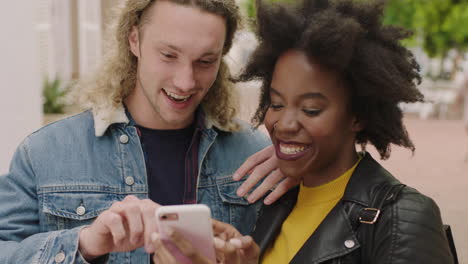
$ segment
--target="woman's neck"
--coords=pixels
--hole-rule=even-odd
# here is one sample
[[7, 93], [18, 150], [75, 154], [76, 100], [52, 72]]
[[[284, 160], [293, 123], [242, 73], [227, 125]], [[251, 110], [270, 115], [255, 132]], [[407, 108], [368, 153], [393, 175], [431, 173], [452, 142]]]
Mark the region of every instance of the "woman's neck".
[[338, 178], [355, 165], [359, 158], [357, 153], [354, 149], [351, 153], [341, 156], [336, 160], [330, 159], [332, 160], [328, 164], [324, 164], [315, 170], [310, 172], [302, 177], [302, 182], [304, 186], [309, 187], [317, 187], [328, 183]]

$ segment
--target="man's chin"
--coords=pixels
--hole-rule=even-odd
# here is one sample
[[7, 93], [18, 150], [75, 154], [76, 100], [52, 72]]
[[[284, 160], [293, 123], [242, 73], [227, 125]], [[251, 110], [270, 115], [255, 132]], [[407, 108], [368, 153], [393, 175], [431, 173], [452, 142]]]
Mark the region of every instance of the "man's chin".
[[166, 124], [171, 128], [168, 129], [180, 129], [185, 128], [191, 125], [194, 119], [192, 116], [187, 117], [186, 115], [172, 115], [165, 118], [164, 119]]

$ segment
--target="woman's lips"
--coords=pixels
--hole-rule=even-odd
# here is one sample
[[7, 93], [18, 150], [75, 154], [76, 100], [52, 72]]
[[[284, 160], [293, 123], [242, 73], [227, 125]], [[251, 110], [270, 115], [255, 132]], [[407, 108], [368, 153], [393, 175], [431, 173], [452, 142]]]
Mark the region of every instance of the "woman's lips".
[[275, 148], [277, 157], [282, 160], [296, 160], [305, 155], [310, 148], [310, 145], [292, 142], [277, 141], [277, 144], [275, 144]]

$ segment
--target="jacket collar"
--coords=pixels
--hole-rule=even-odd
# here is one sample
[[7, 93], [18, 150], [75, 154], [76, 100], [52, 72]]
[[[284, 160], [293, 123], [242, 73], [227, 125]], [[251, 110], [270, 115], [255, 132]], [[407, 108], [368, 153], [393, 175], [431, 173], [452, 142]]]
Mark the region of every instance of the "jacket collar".
[[[383, 182], [391, 183], [391, 184], [400, 182], [395, 178], [372, 157], [368, 152], [363, 152], [364, 156], [354, 172], [347, 186], [342, 200], [344, 201], [357, 203], [363, 206], [368, 207], [377, 188]], [[361, 191], [363, 190], [369, 190], [367, 191]]]
[[[313, 234], [306, 242], [290, 263], [304, 263], [304, 259], [311, 263], [320, 263], [326, 260], [342, 255], [346, 254], [360, 247], [358, 240], [349, 216], [347, 214], [343, 203], [339, 202], [326, 217]], [[355, 170], [346, 188], [342, 201], [357, 203], [367, 207], [371, 202], [371, 198], [376, 186], [385, 181], [389, 182], [398, 181], [378, 163], [372, 157], [369, 153], [366, 153]], [[283, 196], [275, 203], [269, 206], [264, 206], [252, 235], [260, 248], [262, 256], [280, 232], [282, 224], [294, 207], [296, 202], [299, 188], [296, 187]], [[354, 247], [346, 248], [344, 242], [352, 239]]]
[[281, 198], [274, 203], [270, 205], [263, 205], [259, 218], [258, 218], [254, 229], [251, 235], [255, 241], [259, 245], [261, 256], [279, 234], [281, 229], [282, 224], [286, 219], [294, 207], [296, 202], [299, 191], [299, 187], [295, 187], [282, 196]]
[[112, 124], [121, 123], [128, 124], [130, 121], [126, 114], [125, 115], [125, 110], [123, 104], [120, 104], [116, 106], [102, 106], [93, 108], [92, 111], [95, 127], [95, 136], [100, 137], [104, 135], [107, 130]]
[[[332, 258], [349, 253], [360, 247], [357, 237], [353, 229], [342, 203], [338, 203], [330, 212], [293, 258], [290, 263], [305, 263], [304, 259], [309, 263], [320, 263]], [[261, 257], [263, 257], [264, 253], [279, 234], [283, 223], [293, 209], [297, 199], [299, 188], [297, 187], [283, 196], [279, 201], [269, 206], [264, 206], [261, 214], [256, 224], [255, 229], [251, 235], [259, 246]], [[354, 245], [348, 249], [345, 245], [345, 241], [352, 240]]]
[[360, 245], [355, 232], [353, 229], [342, 203], [338, 203], [330, 212], [293, 258], [290, 263], [299, 264], [307, 260], [307, 263], [321, 263], [333, 258], [347, 254], [355, 250], [360, 247]]
[[[125, 112], [125, 108], [123, 104], [119, 104], [116, 106], [105, 106], [93, 107], [92, 111], [95, 127], [95, 136], [100, 137], [104, 135], [107, 130], [111, 125], [121, 123], [125, 124], [129, 124], [130, 120]], [[197, 122], [201, 122], [204, 123], [199, 125], [205, 129], [211, 129], [215, 127], [222, 131], [229, 131], [229, 129], [224, 126], [220, 124], [213, 118], [209, 116], [204, 114], [204, 111], [200, 108], [198, 112], [197, 118]]]

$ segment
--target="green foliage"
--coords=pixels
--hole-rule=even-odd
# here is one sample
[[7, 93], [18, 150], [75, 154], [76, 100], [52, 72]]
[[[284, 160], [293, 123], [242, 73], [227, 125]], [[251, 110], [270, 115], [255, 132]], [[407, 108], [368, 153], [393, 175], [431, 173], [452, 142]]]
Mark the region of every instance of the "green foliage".
[[450, 58], [453, 64], [452, 71], [448, 73], [443, 73], [443, 67], [440, 67], [440, 71], [436, 78], [453, 78], [460, 62], [462, 61], [463, 55], [468, 49], [468, 2], [465, 0], [390, 0], [385, 11], [385, 16], [384, 23], [403, 26], [412, 30], [415, 32], [414, 38], [405, 43], [414, 46], [421, 46], [428, 55], [433, 58], [439, 58], [442, 64], [448, 57], [449, 51], [454, 51], [456, 55]]
[[[247, 17], [250, 19], [255, 19], [256, 15], [255, 2], [255, 0], [246, 0], [243, 4], [243, 8], [245, 9]], [[298, 0], [266, 0], [264, 1], [273, 2], [288, 2], [292, 3]]]
[[453, 40], [455, 44], [461, 44], [466, 51], [468, 44], [468, 2], [460, 3], [452, 7], [448, 16], [449, 17], [442, 26], [442, 29], [446, 32], [450, 32]]
[[[416, 33], [414, 37], [406, 43], [410, 45], [421, 45], [430, 57], [443, 57], [450, 49], [454, 48], [460, 51], [468, 51], [468, 0], [388, 0], [386, 6], [384, 20], [384, 24], [400, 25], [412, 30]], [[255, 0], [246, 0], [244, 3], [244, 8], [249, 18], [255, 18]], [[271, 2], [294, 2], [298, 0], [264, 0]]]
[[243, 3], [243, 7], [245, 10], [246, 14], [249, 19], [254, 19], [256, 15], [255, 4], [255, 0], [248, 0]]
[[[403, 44], [409, 46], [420, 46], [431, 58], [440, 58], [442, 63], [447, 57], [449, 51], [453, 50], [457, 55], [452, 58], [454, 67], [453, 71], [457, 70], [458, 65], [462, 59], [464, 53], [468, 51], [468, 0], [388, 0], [385, 11], [383, 23], [388, 24], [402, 26], [411, 30], [415, 33], [412, 38], [403, 41]], [[247, 16], [252, 19], [255, 18], [255, 0], [245, 0], [244, 6]], [[298, 0], [263, 0], [273, 2], [293, 2]], [[375, 1], [373, 0], [358, 0], [361, 1]], [[453, 72], [448, 76], [454, 76]]]
[[64, 113], [66, 105], [64, 102], [64, 98], [67, 92], [67, 89], [62, 89], [60, 80], [57, 78], [51, 82], [46, 76], [43, 83], [43, 113]]
[[468, 50], [468, 2], [461, 0], [389, 0], [386, 10], [384, 22], [388, 24], [400, 25], [413, 30], [416, 34], [413, 40], [418, 39], [412, 43], [422, 46], [429, 56], [434, 57], [445, 57], [448, 51], [452, 49], [462, 52]]

